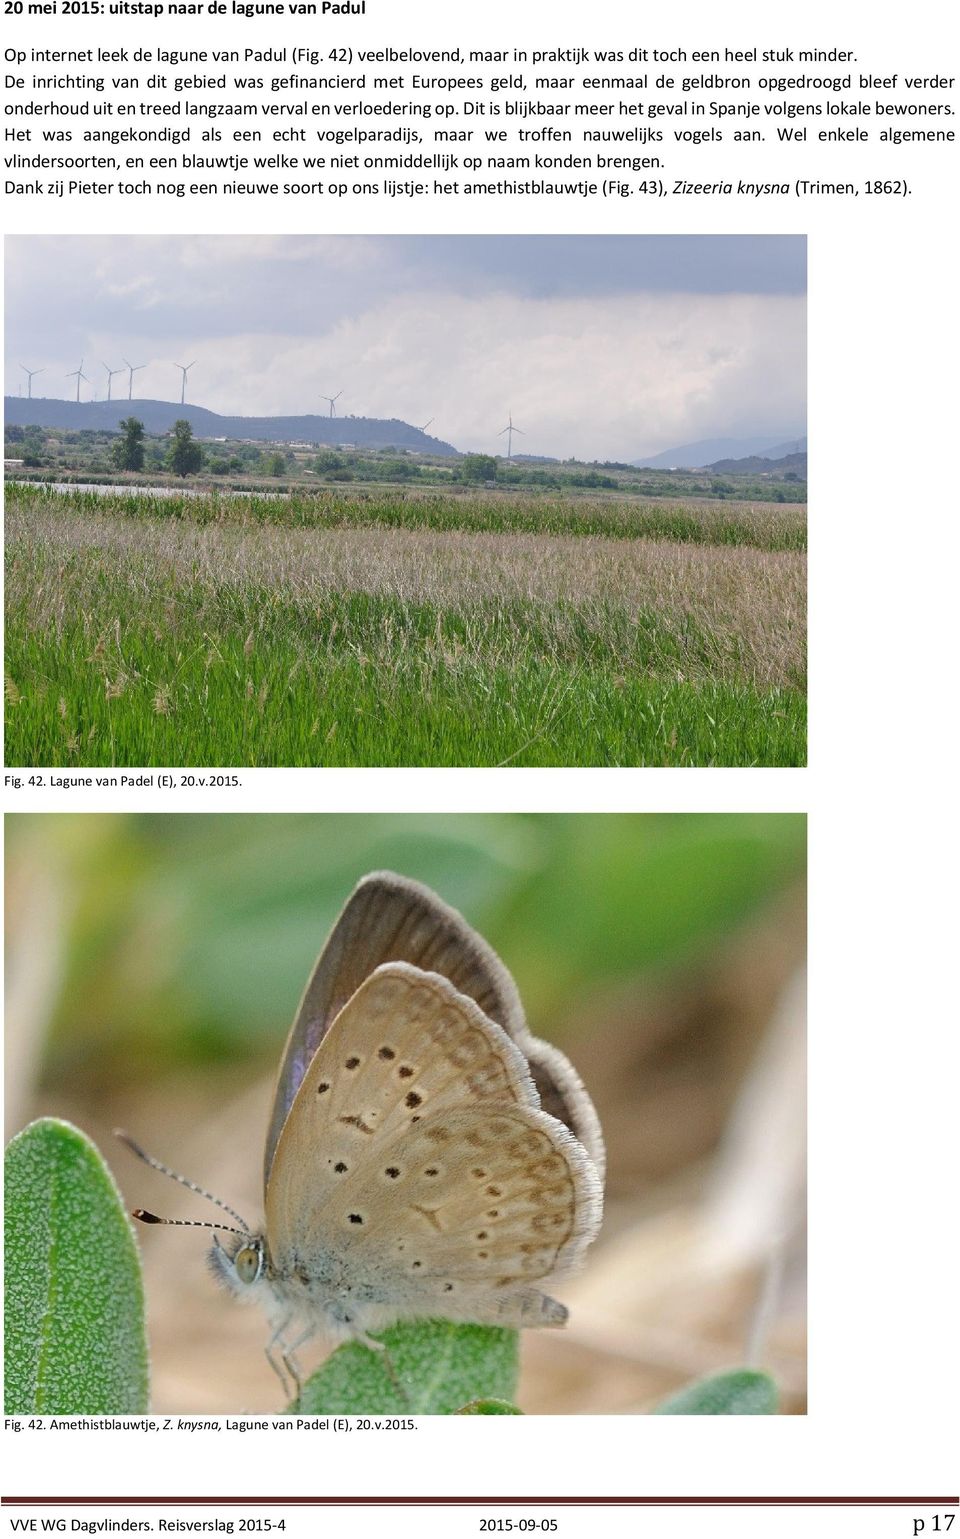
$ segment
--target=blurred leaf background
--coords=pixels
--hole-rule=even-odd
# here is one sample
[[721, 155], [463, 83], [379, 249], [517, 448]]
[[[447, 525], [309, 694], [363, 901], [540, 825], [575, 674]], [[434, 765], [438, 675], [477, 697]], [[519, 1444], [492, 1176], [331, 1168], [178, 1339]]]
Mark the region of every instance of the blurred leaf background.
[[[770, 1200], [770, 1169], [783, 1165], [780, 1202], [798, 1201], [797, 1130], [803, 1123], [802, 1055], [796, 1052], [796, 1007], [786, 1027], [782, 1003], [803, 960], [805, 819], [794, 815], [75, 815], [7, 817], [7, 1137], [36, 1115], [67, 1116], [88, 1130], [109, 1154], [109, 1127], [122, 1121], [157, 1154], [258, 1214], [256, 1176], [273, 1072], [303, 986], [328, 929], [359, 876], [387, 867], [429, 883], [487, 936], [515, 975], [534, 1031], [565, 1045], [595, 1096], [610, 1146], [607, 1225], [582, 1281], [581, 1319], [602, 1322], [637, 1304], [643, 1318], [624, 1320], [617, 1362], [616, 1331], [577, 1338], [575, 1313], [565, 1362], [556, 1337], [524, 1339], [528, 1410], [632, 1410], [677, 1387], [691, 1373], [727, 1366], [770, 1258], [757, 1255], [757, 1235], [722, 1273], [730, 1356], [719, 1322], [708, 1352], [665, 1347], [649, 1281], [624, 1300], [622, 1244], [664, 1249], [667, 1217], [684, 1213], [699, 1233], [717, 1171], [735, 1167], [737, 1144], [772, 1123], [772, 1144], [758, 1146], [767, 1173], [750, 1210]], [[155, 1348], [169, 1349], [170, 1371], [156, 1358], [156, 1409], [271, 1409], [277, 1396], [255, 1350], [261, 1323], [216, 1295], [200, 1264], [201, 1243], [187, 1230], [143, 1236]], [[189, 1217], [193, 1200], [118, 1152], [111, 1160], [131, 1200]], [[802, 1409], [802, 1348], [793, 1329], [786, 1409]], [[795, 1218], [779, 1212], [769, 1241], [791, 1232], [791, 1286], [796, 1285]], [[224, 1369], [231, 1339], [250, 1340], [246, 1372]], [[678, 1296], [670, 1253], [657, 1262], [674, 1313]], [[589, 1293], [606, 1268], [608, 1302]]]

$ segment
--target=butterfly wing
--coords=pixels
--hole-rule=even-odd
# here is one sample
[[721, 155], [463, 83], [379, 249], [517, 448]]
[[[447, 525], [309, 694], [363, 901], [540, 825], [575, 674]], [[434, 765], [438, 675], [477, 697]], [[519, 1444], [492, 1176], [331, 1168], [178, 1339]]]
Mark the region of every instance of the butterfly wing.
[[[530, 1284], [575, 1270], [599, 1226], [602, 1209], [601, 1183], [588, 1155], [564, 1126], [534, 1106], [521, 1103], [485, 1106], [475, 1103], [436, 1107], [419, 1122], [410, 1113], [393, 1122], [389, 1137], [373, 1137], [350, 1151], [353, 1163], [317, 1206], [305, 1201], [303, 1189], [285, 1212], [283, 1244], [271, 1252], [280, 1269], [303, 1264], [322, 1271], [357, 1314], [350, 1316], [366, 1329], [401, 1319], [433, 1316], [514, 1326], [562, 1324], [566, 1311]], [[286, 1129], [278, 1149], [274, 1180], [280, 1177], [289, 1156]]]
[[522, 1030], [513, 1033], [513, 1037], [526, 1057], [541, 1100], [542, 1108], [570, 1130], [589, 1155], [602, 1185], [605, 1177], [606, 1152], [600, 1121], [588, 1092], [570, 1060], [555, 1046], [533, 1036], [524, 1023]]
[[372, 1329], [400, 1318], [441, 1317], [511, 1325], [561, 1324], [566, 1312], [530, 1284], [575, 1268], [599, 1226], [603, 1202], [600, 1179], [587, 1152], [561, 1123], [542, 1111], [524, 1057], [505, 1032], [444, 977], [397, 962], [379, 967], [344, 1006], [313, 1056], [278, 1142], [266, 1196], [267, 1236], [273, 1266], [281, 1278], [320, 1284], [321, 1306], [342, 1308], [350, 1329]]
[[514, 982], [487, 943], [426, 887], [390, 872], [377, 872], [363, 878], [346, 903], [317, 962], [302, 999], [283, 1053], [265, 1151], [264, 1180], [268, 1180], [280, 1131], [316, 1049], [344, 1004], [380, 964], [399, 960], [448, 978], [457, 990], [473, 999], [485, 1014], [509, 1030], [516, 1019], [523, 1025], [522, 1009]]
[[306, 988], [284, 1050], [266, 1142], [263, 1182], [268, 1185], [280, 1136], [291, 1107], [316, 1052], [339, 1012], [376, 968], [386, 962], [405, 962], [448, 979], [455, 990], [473, 1000], [487, 1018], [503, 1028], [528, 1060], [544, 1104], [578, 1135], [602, 1176], [605, 1155], [598, 1119], [586, 1090], [566, 1057], [557, 1049], [533, 1037], [527, 1028], [515, 981], [494, 951], [466, 921], [425, 886], [393, 873], [379, 871], [364, 878], [351, 895], [333, 929]]
[[473, 1000], [455, 990], [447, 979], [401, 962], [381, 965], [358, 989], [338, 1015], [314, 1055], [280, 1135], [266, 1191], [267, 1228], [274, 1256], [287, 1248], [304, 1217], [329, 1202], [361, 1163], [395, 1136], [433, 1112], [478, 1099], [536, 1107], [539, 1101], [522, 1054], [499, 1027], [487, 1019]]
[[417, 1288], [421, 1271], [425, 1281], [453, 1280], [480, 1292], [502, 1293], [543, 1278], [561, 1276], [575, 1269], [596, 1233], [601, 1214], [600, 1184], [587, 1154], [563, 1125], [537, 1108], [517, 1104], [485, 1108], [472, 1104], [438, 1111], [397, 1133], [383, 1156], [401, 1168], [401, 1177], [390, 1182], [390, 1205], [383, 1205], [380, 1160], [358, 1170], [352, 1191], [345, 1188], [324, 1218], [325, 1226], [349, 1237], [355, 1227], [343, 1216], [358, 1211], [370, 1222], [369, 1240], [397, 1256], [399, 1269]]

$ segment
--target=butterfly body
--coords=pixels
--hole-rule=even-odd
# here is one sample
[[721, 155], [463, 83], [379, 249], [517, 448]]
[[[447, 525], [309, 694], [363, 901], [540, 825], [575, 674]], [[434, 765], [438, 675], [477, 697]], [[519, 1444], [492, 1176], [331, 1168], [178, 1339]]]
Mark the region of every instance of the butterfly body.
[[[332, 1341], [365, 1338], [369, 1332], [392, 1323], [397, 1317], [383, 1288], [360, 1281], [350, 1269], [349, 1258], [312, 1249], [308, 1263], [295, 1251], [284, 1258], [283, 1270], [276, 1268], [268, 1252], [265, 1235], [254, 1235], [238, 1244], [236, 1251], [217, 1242], [209, 1252], [209, 1263], [216, 1278], [240, 1301], [261, 1306], [278, 1339], [294, 1332], [302, 1342], [317, 1331]], [[260, 1256], [260, 1268], [254, 1276], [245, 1278], [237, 1269], [237, 1255], [250, 1251]]]

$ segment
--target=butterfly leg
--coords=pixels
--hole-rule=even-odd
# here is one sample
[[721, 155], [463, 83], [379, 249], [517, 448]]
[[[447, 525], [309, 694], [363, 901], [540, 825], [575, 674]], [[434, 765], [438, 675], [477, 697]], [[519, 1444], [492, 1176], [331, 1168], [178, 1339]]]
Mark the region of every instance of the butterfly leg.
[[398, 1374], [393, 1360], [385, 1343], [376, 1339], [365, 1332], [358, 1330], [354, 1330], [351, 1337], [353, 1341], [371, 1350], [382, 1354], [382, 1361], [386, 1372], [397, 1395], [406, 1409], [410, 1409], [410, 1401], [406, 1390]]
[[374, 1344], [383, 1350], [383, 1363], [395, 1391], [405, 1409], [410, 1410], [411, 1404], [408, 1394], [398, 1374], [389, 1350], [384, 1344], [379, 1342]]
[[315, 1335], [316, 1328], [313, 1324], [304, 1329], [298, 1337], [291, 1343], [282, 1347], [281, 1360], [295, 1387], [295, 1399], [299, 1405], [302, 1389], [302, 1381], [298, 1364], [295, 1355], [298, 1349], [305, 1344]]
[[[266, 1358], [281, 1383], [285, 1401], [290, 1400], [290, 1387], [281, 1363], [285, 1363], [285, 1349], [282, 1342], [282, 1338], [292, 1321], [292, 1315], [287, 1315], [274, 1330], [265, 1349]], [[277, 1360], [276, 1350], [279, 1344], [281, 1362]]]
[[370, 1350], [378, 1352], [387, 1352], [385, 1344], [362, 1331], [356, 1331], [351, 1334], [351, 1340], [358, 1344], [362, 1345]]

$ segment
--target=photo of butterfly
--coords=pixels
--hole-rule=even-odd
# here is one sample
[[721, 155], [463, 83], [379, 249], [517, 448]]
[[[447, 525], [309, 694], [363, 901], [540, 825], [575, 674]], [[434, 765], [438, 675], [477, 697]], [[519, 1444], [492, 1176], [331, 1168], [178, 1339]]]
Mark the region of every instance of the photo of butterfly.
[[[149, 1157], [126, 1134], [118, 1135], [141, 1159], [217, 1203], [240, 1225], [202, 1224], [217, 1231], [209, 1258], [214, 1275], [238, 1298], [260, 1303], [272, 1328], [267, 1355], [279, 1374], [300, 1385], [296, 1352], [314, 1336], [380, 1347], [371, 1334], [400, 1321], [435, 1319], [512, 1327], [563, 1326], [568, 1310], [540, 1287], [578, 1269], [601, 1224], [605, 1150], [596, 1111], [574, 1068], [561, 1051], [531, 1035], [513, 978], [490, 945], [430, 889], [401, 876], [379, 871], [362, 879], [346, 903], [309, 980], [283, 1053], [265, 1143], [263, 1178], [265, 1225], [258, 1232], [218, 1199]], [[133, 1215], [146, 1223], [191, 1224], [198, 1221], [168, 1220], [138, 1208]]]

